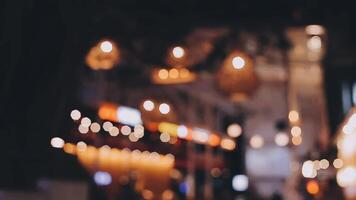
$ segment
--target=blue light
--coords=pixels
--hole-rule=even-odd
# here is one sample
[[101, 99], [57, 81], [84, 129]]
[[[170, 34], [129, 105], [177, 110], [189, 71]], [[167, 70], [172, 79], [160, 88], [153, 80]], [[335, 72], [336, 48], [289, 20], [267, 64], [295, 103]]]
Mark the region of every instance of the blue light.
[[183, 182], [179, 184], [179, 191], [184, 194], [187, 194], [188, 190], [188, 186], [187, 182]]
[[110, 174], [106, 172], [100, 171], [99, 171], [94, 174], [94, 180], [97, 185], [101, 186], [105, 186], [111, 184], [112, 180], [112, 178]]

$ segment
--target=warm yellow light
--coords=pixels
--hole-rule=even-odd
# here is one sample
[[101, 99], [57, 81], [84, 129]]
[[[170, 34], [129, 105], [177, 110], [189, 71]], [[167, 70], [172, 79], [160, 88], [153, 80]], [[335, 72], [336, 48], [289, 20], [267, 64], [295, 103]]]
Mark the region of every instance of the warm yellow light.
[[154, 196], [153, 192], [149, 190], [146, 189], [142, 191], [142, 197], [146, 200], [152, 200]]
[[185, 51], [182, 47], [178, 46], [177, 46], [172, 49], [172, 53], [174, 57], [179, 59], [180, 58], [184, 57], [185, 53]]
[[289, 113], [288, 117], [289, 117], [290, 122], [294, 123], [299, 121], [299, 113], [295, 110], [291, 110]]
[[106, 53], [109, 53], [113, 50], [113, 46], [111, 42], [107, 41], [103, 41], [102, 43], [101, 41], [100, 48], [101, 50]]
[[257, 148], [255, 149], [260, 148], [264, 145], [264, 139], [259, 135], [254, 135], [250, 140], [250, 146], [253, 148]]
[[146, 100], [145, 102], [144, 100], [143, 107], [146, 111], [152, 111], [154, 108], [155, 107], [153, 102], [150, 100]]
[[[158, 126], [158, 130], [162, 133], [167, 133], [172, 136], [177, 136], [178, 133], [177, 133], [179, 130], [179, 126], [175, 124], [167, 122], [160, 122]], [[181, 129], [180, 131], [182, 131]]]
[[275, 143], [279, 146], [284, 146], [288, 145], [289, 141], [289, 138], [287, 134], [283, 133], [277, 133], [275, 137]]
[[325, 32], [324, 26], [323, 28], [321, 25], [309, 25], [307, 26], [306, 26], [305, 30], [307, 34], [312, 35], [323, 35]]
[[110, 130], [113, 125], [111, 122], [107, 121], [103, 123], [103, 129], [106, 131], [110, 131]]
[[70, 115], [73, 120], [79, 120], [81, 118], [81, 114], [79, 110], [72, 110]]
[[130, 127], [125, 125], [126, 126], [122, 126], [121, 129], [121, 133], [124, 135], [129, 135], [131, 132], [131, 128]]
[[314, 195], [318, 194], [320, 190], [318, 182], [317, 182], [313, 180], [309, 181], [308, 181], [306, 185], [306, 189], [308, 193]]
[[337, 169], [339, 169], [343, 167], [343, 161], [340, 159], [338, 158], [333, 161], [333, 166]]
[[307, 45], [309, 49], [314, 50], [319, 50], [322, 46], [322, 41], [320, 37], [318, 36], [313, 36], [307, 41]]
[[99, 132], [101, 128], [99, 124], [95, 122], [90, 125], [90, 130], [94, 133], [95, 133]]
[[204, 129], [198, 128], [194, 128], [193, 131], [192, 135], [193, 139], [195, 142], [204, 144], [208, 142], [209, 138], [209, 131]]
[[137, 137], [136, 136], [133, 132], [129, 134], [129, 140], [132, 142], [136, 142], [140, 139]]
[[77, 151], [80, 152], [84, 152], [87, 148], [87, 144], [85, 142], [81, 141], [77, 143]]
[[85, 127], [89, 127], [91, 125], [91, 121], [88, 117], [84, 117], [83, 119], [82, 117], [81, 124], [81, 125]]
[[229, 125], [227, 129], [227, 134], [231, 137], [235, 138], [240, 136], [242, 132], [242, 129], [240, 125], [235, 123], [230, 125]]
[[181, 68], [179, 72], [179, 76], [182, 78], [188, 78], [190, 75], [190, 71], [189, 70], [185, 68]]
[[144, 135], [144, 127], [141, 125], [136, 125], [134, 128], [134, 132], [133, 132], [137, 138], [142, 138]]
[[161, 114], [168, 114], [170, 111], [170, 106], [167, 104], [165, 103], [163, 103], [159, 105], [159, 110]]
[[236, 145], [235, 141], [231, 139], [227, 138], [224, 138], [221, 140], [221, 144], [220, 144], [222, 148], [226, 150], [230, 150], [230, 151], [235, 149]]
[[160, 140], [165, 143], [168, 142], [169, 142], [170, 138], [170, 135], [168, 133], [164, 133], [164, 132], [160, 134]]
[[245, 65], [245, 61], [242, 57], [238, 56], [234, 57], [232, 60], [232, 64], [235, 69], [242, 69]]
[[314, 167], [316, 170], [320, 170], [321, 169], [320, 165], [320, 161], [319, 160], [315, 160], [314, 162], [313, 160]]
[[168, 70], [164, 69], [160, 69], [158, 73], [159, 78], [162, 79], [167, 79], [169, 75], [169, 74]]
[[301, 128], [298, 126], [293, 126], [291, 129], [291, 134], [293, 137], [297, 137], [301, 136], [302, 132]]
[[174, 195], [173, 191], [169, 190], [165, 190], [162, 194], [162, 200], [172, 200], [174, 197]]
[[119, 135], [119, 130], [116, 126], [112, 126], [109, 131], [109, 133], [111, 136], [115, 136]]
[[319, 164], [321, 169], [327, 169], [329, 166], [330, 165], [328, 160], [324, 159], [320, 160], [320, 163]]
[[64, 144], [64, 140], [58, 137], [53, 137], [55, 138], [52, 138], [50, 142], [52, 147], [57, 148], [63, 148]]
[[173, 68], [169, 70], [169, 77], [175, 79], [179, 77], [179, 71], [175, 68]]
[[69, 154], [75, 154], [76, 150], [76, 146], [70, 143], [65, 143], [63, 147], [64, 152], [65, 152]]
[[89, 129], [89, 128], [85, 126], [84, 127], [81, 123], [78, 128], [78, 131], [82, 134], [84, 134], [88, 133]]
[[300, 145], [302, 142], [302, 137], [300, 136], [293, 136], [292, 139], [292, 143], [295, 145]]

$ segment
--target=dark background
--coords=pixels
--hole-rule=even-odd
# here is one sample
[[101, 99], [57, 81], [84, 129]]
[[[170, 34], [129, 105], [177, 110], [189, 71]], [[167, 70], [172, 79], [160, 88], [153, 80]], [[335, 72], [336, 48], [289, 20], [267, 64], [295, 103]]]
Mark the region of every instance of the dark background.
[[35, 180], [41, 177], [83, 177], [82, 171], [72, 162], [54, 162], [53, 156], [61, 156], [49, 151], [49, 139], [65, 130], [64, 117], [76, 102], [76, 93], [84, 56], [88, 48], [99, 38], [106, 36], [115, 38], [127, 48], [134, 50], [133, 41], [141, 41], [147, 46], [146, 53], [136, 52], [138, 58], [146, 62], [159, 62], [160, 55], [170, 42], [179, 40], [195, 26], [227, 26], [237, 29], [242, 28], [272, 30], [282, 30], [290, 26], [313, 24], [323, 24], [328, 31], [328, 50], [325, 60], [326, 91], [332, 129], [332, 133], [343, 118], [341, 103], [340, 85], [342, 80], [356, 80], [355, 59], [355, 38], [356, 32], [354, 7], [351, 2], [336, 1], [328, 2], [320, 0], [278, 1], [260, 1], [256, 0], [242, 1], [202, 1], [198, 0], [162, 1], [139, 1], [130, 0], [120, 1], [106, 0], [96, 1], [92, 0], [80, 1], [41, 1], [29, 0], [25, 1], [1, 0], [0, 5], [0, 53], [1, 57], [0, 68], [0, 150], [2, 159], [0, 163], [0, 188], [28, 188], [33, 186]]

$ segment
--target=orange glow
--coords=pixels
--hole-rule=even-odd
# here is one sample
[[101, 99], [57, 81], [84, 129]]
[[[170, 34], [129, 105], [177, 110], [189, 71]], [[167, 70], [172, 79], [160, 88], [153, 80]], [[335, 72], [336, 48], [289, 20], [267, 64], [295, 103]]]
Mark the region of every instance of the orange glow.
[[211, 134], [209, 138], [209, 145], [210, 145], [214, 147], [219, 145], [220, 143], [220, 137], [219, 136], [215, 134]]
[[65, 143], [63, 149], [65, 153], [66, 151], [66, 153], [74, 155], [76, 152], [76, 145], [69, 143]]
[[99, 109], [98, 114], [101, 119], [106, 120], [114, 121], [114, 122], [118, 121], [117, 112], [117, 110], [118, 106], [114, 104], [109, 103], [105, 103], [101, 105]]
[[295, 145], [300, 145], [302, 142], [302, 137], [300, 136], [296, 136], [292, 137], [292, 143]]
[[160, 71], [159, 69], [158, 75], [160, 79], [167, 79], [169, 75], [169, 72], [165, 69], [161, 69]]
[[320, 190], [319, 185], [317, 181], [311, 180], [312, 181], [308, 181], [306, 185], [306, 188], [308, 193], [314, 195], [318, 194]]
[[175, 79], [179, 77], [179, 71], [175, 68], [173, 68], [169, 70], [169, 77]]
[[223, 138], [221, 141], [221, 147], [226, 150], [234, 150], [236, 146], [236, 144], [234, 140], [227, 138]]
[[196, 74], [192, 72], [185, 68], [172, 68], [168, 70], [166, 69], [154, 69], [152, 72], [152, 81], [157, 84], [177, 84], [188, 83], [194, 81], [196, 78]]

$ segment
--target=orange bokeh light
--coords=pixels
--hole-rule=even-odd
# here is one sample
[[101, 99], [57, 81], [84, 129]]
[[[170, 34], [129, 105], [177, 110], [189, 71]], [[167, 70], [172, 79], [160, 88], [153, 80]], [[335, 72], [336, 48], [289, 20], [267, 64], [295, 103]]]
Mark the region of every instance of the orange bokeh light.
[[209, 145], [210, 145], [214, 147], [219, 145], [220, 143], [220, 137], [219, 136], [215, 134], [211, 134], [209, 138]]
[[118, 106], [114, 104], [106, 103], [105, 103], [101, 105], [98, 111], [98, 114], [100, 118], [104, 120], [108, 120], [116, 122], [118, 121], [117, 112], [117, 110]]
[[318, 194], [320, 190], [319, 185], [317, 181], [311, 180], [312, 181], [308, 181], [306, 185], [306, 189], [308, 193], [313, 195]]

